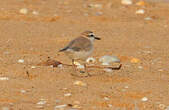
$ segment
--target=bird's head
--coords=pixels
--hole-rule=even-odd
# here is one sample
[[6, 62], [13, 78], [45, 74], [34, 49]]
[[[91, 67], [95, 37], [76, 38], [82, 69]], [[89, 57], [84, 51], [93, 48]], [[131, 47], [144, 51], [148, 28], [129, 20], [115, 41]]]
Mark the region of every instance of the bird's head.
[[101, 38], [95, 36], [93, 32], [91, 31], [85, 31], [81, 34], [84, 36], [93, 41], [94, 40], [101, 40]]

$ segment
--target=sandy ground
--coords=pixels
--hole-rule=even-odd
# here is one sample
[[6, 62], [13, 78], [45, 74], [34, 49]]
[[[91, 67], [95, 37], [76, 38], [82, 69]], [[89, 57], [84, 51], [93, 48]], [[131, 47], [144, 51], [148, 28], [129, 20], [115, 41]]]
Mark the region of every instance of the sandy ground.
[[[126, 6], [121, 4], [120, 0], [68, 0], [59, 0], [61, 1], [53, 0], [1, 0], [0, 7], [0, 106], [2, 110], [36, 110], [40, 109], [49, 110], [165, 110], [169, 110], [169, 70], [168, 72], [169, 64], [168, 60], [169, 56], [169, 33], [168, 29], [169, 23], [169, 4], [166, 2], [143, 2], [146, 4], [136, 5], [138, 1], [134, 1], [132, 5]], [[114, 55], [119, 57], [123, 65], [120, 70], [115, 70], [112, 72], [106, 72], [100, 69], [90, 69], [89, 71], [94, 76], [82, 78], [71, 76], [71, 73], [74, 72], [71, 67], [58, 68], [54, 68], [46, 66], [37, 66], [37, 64], [45, 61], [49, 58], [70, 64], [71, 60], [66, 57], [63, 53], [58, 53], [58, 50], [66, 45], [71, 40], [86, 30], [90, 30], [103, 39], [95, 42], [95, 49], [92, 57], [97, 59], [105, 55]], [[143, 14], [138, 14], [134, 13], [139, 9], [144, 9], [145, 13]], [[20, 9], [26, 8], [28, 12], [24, 14], [20, 13]], [[77, 81], [81, 81], [82, 84], [78, 85], [73, 84]], [[19, 59], [24, 59], [23, 63], [18, 62]], [[63, 105], [60, 109], [57, 105]], [[100, 65], [98, 61], [96, 65]]]

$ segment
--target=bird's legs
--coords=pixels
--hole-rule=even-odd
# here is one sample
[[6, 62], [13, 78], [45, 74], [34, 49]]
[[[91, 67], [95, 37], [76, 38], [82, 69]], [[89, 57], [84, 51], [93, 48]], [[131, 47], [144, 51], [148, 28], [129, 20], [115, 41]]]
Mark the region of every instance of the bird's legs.
[[84, 63], [84, 72], [85, 72], [87, 76], [91, 76], [88, 71], [88, 69], [86, 63]]
[[87, 77], [91, 75], [88, 73], [86, 64], [84, 62], [84, 70], [83, 74], [81, 70], [80, 72], [81, 74], [80, 75], [75, 73], [77, 72], [76, 65], [74, 63], [74, 59], [72, 59], [72, 67], [74, 71], [75, 72], [71, 73], [72, 76], [85, 77]]
[[[74, 63], [74, 59], [72, 59], [72, 67], [74, 71], [75, 72], [76, 72], [76, 65]], [[76, 73], [72, 73], [73, 76], [74, 74]]]

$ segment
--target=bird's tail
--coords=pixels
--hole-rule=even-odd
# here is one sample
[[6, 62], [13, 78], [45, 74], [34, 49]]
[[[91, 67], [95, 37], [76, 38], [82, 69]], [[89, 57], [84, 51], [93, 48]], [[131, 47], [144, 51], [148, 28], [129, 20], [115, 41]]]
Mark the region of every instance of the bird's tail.
[[59, 52], [62, 52], [67, 50], [69, 48], [67, 47], [60, 49]]

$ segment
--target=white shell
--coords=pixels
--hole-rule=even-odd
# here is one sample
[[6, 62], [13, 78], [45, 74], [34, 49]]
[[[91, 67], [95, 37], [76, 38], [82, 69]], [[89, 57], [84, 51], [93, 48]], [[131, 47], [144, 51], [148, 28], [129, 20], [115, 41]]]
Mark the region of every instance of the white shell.
[[63, 105], [59, 105], [55, 106], [54, 110], [58, 110], [59, 109], [64, 108], [68, 105], [65, 104]]
[[24, 63], [24, 59], [20, 59], [19, 58], [18, 63]]
[[87, 58], [86, 62], [88, 63], [92, 63], [96, 62], [96, 59], [92, 57], [88, 57], [90, 58]]
[[132, 0], [121, 0], [121, 3], [124, 5], [129, 5], [133, 4]]
[[9, 78], [7, 77], [0, 77], [0, 80], [9, 80]]
[[148, 101], [148, 98], [146, 97], [144, 97], [141, 99], [143, 102]]
[[102, 61], [102, 65], [109, 65], [111, 63], [119, 63], [120, 61], [120, 59], [118, 57], [114, 56], [104, 55], [106, 56], [102, 56], [99, 60], [101, 63]]
[[136, 11], [136, 14], [144, 14], [145, 13], [144, 9], [140, 9]]

